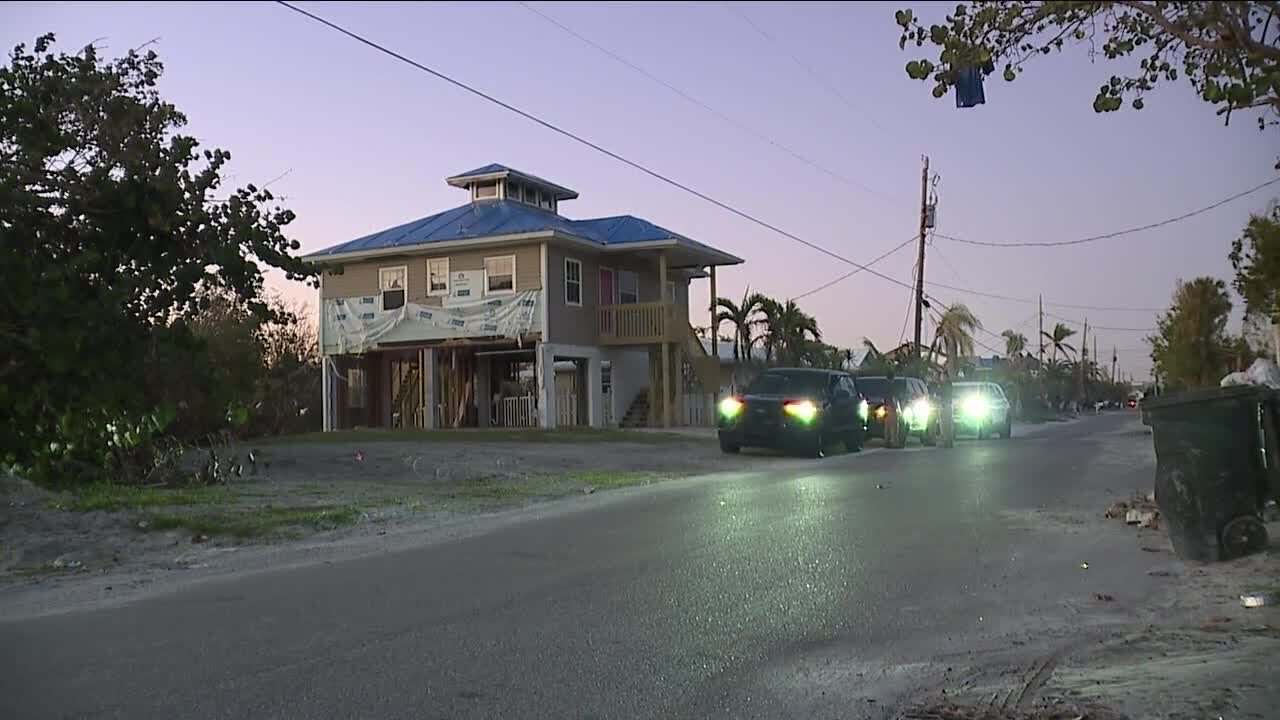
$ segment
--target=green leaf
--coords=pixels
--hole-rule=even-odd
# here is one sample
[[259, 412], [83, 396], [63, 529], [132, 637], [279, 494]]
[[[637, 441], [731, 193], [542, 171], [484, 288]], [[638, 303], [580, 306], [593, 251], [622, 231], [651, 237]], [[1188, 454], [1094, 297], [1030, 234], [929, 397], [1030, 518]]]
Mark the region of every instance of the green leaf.
[[947, 88], [943, 83], [939, 82], [932, 90], [932, 94], [934, 98], [942, 98], [946, 94]]
[[1141, 110], [1144, 106], [1144, 102], [1142, 98], [1138, 97], [1133, 99], [1132, 104], [1133, 109], [1137, 110]]
[[908, 76], [913, 79], [924, 79], [928, 74], [924, 69], [920, 61], [913, 60], [908, 62], [905, 69]]
[[910, 8], [905, 10], [900, 10], [895, 12], [895, 20], [897, 24], [905, 28], [910, 24], [913, 19], [913, 12]]
[[1011, 65], [1005, 67], [1003, 74], [1003, 80], [1011, 82], [1016, 79], [1016, 73]]
[[946, 42], [950, 32], [948, 27], [940, 25], [932, 25], [930, 28], [930, 38], [933, 43], [940, 45]]

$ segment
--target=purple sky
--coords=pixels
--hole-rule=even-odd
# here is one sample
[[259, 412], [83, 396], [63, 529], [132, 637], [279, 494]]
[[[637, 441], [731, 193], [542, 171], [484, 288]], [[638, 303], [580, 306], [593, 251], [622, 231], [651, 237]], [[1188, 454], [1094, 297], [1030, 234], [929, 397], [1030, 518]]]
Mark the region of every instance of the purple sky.
[[[1082, 51], [1044, 59], [1016, 83], [987, 82], [988, 105], [963, 111], [905, 77], [893, 10], [909, 5], [926, 19], [941, 17], [946, 6], [904, 2], [884, 4], [735, 4], [779, 44], [772, 44], [722, 3], [534, 3], [538, 9], [732, 118], [876, 192], [843, 183], [715, 117], [513, 3], [301, 3], [310, 9], [424, 63], [853, 260], [864, 263], [915, 234], [921, 153], [941, 175], [938, 230], [949, 235], [1000, 242], [1070, 239], [1152, 222], [1203, 206], [1272, 178], [1280, 139], [1242, 119], [1228, 128], [1182, 83], [1149, 97], [1146, 111], [1096, 115], [1090, 107], [1097, 86], [1113, 73], [1105, 59], [1091, 66]], [[191, 134], [233, 152], [233, 184], [259, 183], [289, 172], [273, 186], [299, 216], [289, 230], [307, 252], [460, 204], [467, 196], [443, 183], [445, 176], [491, 162], [505, 163], [576, 189], [582, 197], [561, 207], [572, 218], [632, 213], [745, 257], [747, 264], [721, 272], [720, 294], [739, 297], [745, 285], [780, 298], [805, 292], [852, 269], [356, 43], [275, 4], [6, 3], [0, 9], [5, 47], [53, 30], [66, 51], [103, 37], [110, 56], [153, 39], [166, 67], [162, 91], [189, 116]], [[1276, 194], [1265, 191], [1176, 225], [1103, 242], [1058, 249], [981, 248], [937, 239], [926, 266], [926, 279], [1023, 299], [1044, 292], [1047, 312], [1110, 327], [1145, 328], [1154, 325], [1153, 313], [1077, 310], [1051, 303], [1163, 308], [1177, 279], [1207, 274], [1230, 279], [1229, 244], [1249, 216]], [[884, 348], [897, 343], [910, 293], [887, 281], [862, 273], [801, 301], [818, 318], [828, 342], [857, 347], [865, 335]], [[1034, 339], [1036, 306], [934, 289], [932, 295], [969, 304], [991, 332], [1017, 326]], [[1101, 330], [1097, 340], [1104, 359], [1118, 346], [1121, 370], [1144, 377], [1150, 370], [1142, 333]], [[875, 268], [909, 282], [914, 256], [903, 250]], [[307, 290], [289, 289], [291, 296], [314, 300]], [[788, 52], [823, 79], [821, 85]]]

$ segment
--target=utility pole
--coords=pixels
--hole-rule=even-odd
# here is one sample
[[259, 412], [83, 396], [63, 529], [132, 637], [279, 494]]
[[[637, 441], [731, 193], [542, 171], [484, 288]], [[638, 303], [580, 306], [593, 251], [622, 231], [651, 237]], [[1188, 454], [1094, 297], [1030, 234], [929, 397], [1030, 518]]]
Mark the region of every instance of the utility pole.
[[1038, 362], [1043, 372], [1044, 338], [1044, 320], [1043, 303], [1042, 294], [1039, 297], [1039, 342]]
[[922, 327], [924, 298], [925, 249], [928, 220], [928, 200], [929, 160], [928, 156], [924, 156], [921, 180], [921, 201], [919, 223], [918, 252], [917, 267], [915, 310], [913, 356], [918, 362], [921, 356]]
[[1081, 346], [1080, 351], [1081, 360], [1079, 364], [1079, 399], [1083, 402], [1085, 391], [1085, 368], [1088, 362], [1088, 323], [1086, 317], [1084, 321]]
[[1117, 353], [1117, 349], [1113, 345], [1112, 371], [1111, 369], [1111, 381], [1113, 385], [1116, 383], [1116, 374], [1118, 354]]

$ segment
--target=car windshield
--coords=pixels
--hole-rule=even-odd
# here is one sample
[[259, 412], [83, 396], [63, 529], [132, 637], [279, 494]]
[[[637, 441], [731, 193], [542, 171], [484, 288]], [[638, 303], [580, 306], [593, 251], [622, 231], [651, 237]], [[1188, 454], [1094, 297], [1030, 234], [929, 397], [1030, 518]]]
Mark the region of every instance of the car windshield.
[[747, 388], [747, 394], [758, 395], [819, 395], [825, 392], [828, 376], [822, 373], [814, 372], [798, 372], [794, 373], [774, 372], [767, 372], [757, 377]]
[[[885, 397], [888, 393], [889, 379], [884, 377], [861, 377], [856, 379], [856, 384], [859, 390], [864, 396], [871, 397]], [[902, 394], [906, 392], [907, 388], [906, 380], [902, 378], [895, 378], [894, 383], [897, 394]]]
[[995, 398], [999, 398], [1003, 397], [1003, 393], [999, 386], [988, 383], [957, 383], [955, 386], [957, 393], [971, 393], [976, 392], [988, 397]]

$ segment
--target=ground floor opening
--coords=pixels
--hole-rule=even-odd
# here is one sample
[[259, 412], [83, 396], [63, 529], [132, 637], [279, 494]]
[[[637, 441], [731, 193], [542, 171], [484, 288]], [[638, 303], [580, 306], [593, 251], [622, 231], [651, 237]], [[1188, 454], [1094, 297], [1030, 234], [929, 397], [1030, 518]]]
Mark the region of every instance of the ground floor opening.
[[[714, 393], [707, 393], [692, 365], [677, 353], [662, 354], [657, 348], [607, 348], [509, 340], [490, 342], [453, 342], [401, 347], [377, 347], [362, 354], [328, 354], [323, 365], [325, 430], [374, 428], [417, 429], [691, 426], [714, 424]], [[661, 365], [664, 358], [670, 364], [664, 378]], [[661, 387], [668, 390], [665, 406]]]

